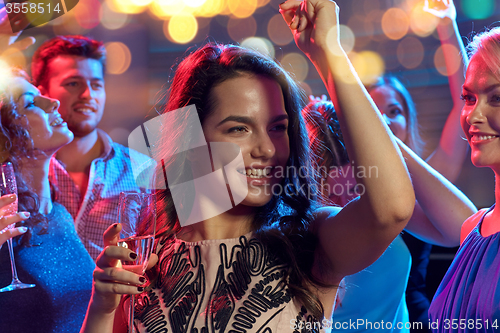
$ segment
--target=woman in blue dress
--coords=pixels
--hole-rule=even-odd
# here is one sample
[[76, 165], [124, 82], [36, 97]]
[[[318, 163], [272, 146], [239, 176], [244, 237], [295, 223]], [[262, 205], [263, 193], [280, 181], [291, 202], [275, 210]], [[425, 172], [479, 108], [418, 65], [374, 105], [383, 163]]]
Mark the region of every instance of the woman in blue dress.
[[[494, 204], [491, 208], [481, 210], [465, 221], [461, 231], [461, 245], [453, 261], [435, 295], [429, 310], [430, 323], [434, 332], [497, 332], [500, 326], [500, 212]], [[470, 60], [462, 90], [462, 97], [465, 102], [461, 117], [461, 124], [471, 148], [471, 162], [478, 167], [488, 167], [494, 171], [496, 181], [495, 202], [500, 201], [500, 78], [500, 27], [475, 36], [468, 48]]]
[[[30, 84], [22, 72], [13, 70], [12, 77], [6, 78], [8, 85], [3, 92], [0, 109], [1, 124], [0, 129], [0, 138], [4, 148], [2, 152], [3, 161], [11, 161], [15, 169], [18, 189], [18, 200], [19, 210], [29, 212], [29, 218], [22, 222], [21, 230], [26, 232], [14, 240], [15, 261], [20, 281], [36, 285], [32, 288], [0, 293], [0, 332], [76, 332], [83, 321], [87, 303], [90, 298], [92, 281], [89, 274], [93, 271], [95, 265], [76, 234], [72, 218], [65, 208], [53, 201], [55, 193], [48, 180], [49, 162], [57, 150], [71, 141], [73, 137], [58, 112], [59, 102], [41, 95], [37, 88]], [[4, 246], [0, 252], [0, 287], [8, 286], [12, 278], [8, 248]], [[4, 196], [0, 200], [10, 200]]]

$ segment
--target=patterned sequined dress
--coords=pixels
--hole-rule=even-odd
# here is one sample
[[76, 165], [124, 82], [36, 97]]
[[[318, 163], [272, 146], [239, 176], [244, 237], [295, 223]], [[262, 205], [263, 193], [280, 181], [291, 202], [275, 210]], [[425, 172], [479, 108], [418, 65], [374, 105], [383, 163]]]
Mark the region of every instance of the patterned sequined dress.
[[140, 332], [200, 332], [257, 332], [261, 333], [292, 332], [326, 332], [304, 309], [295, 303], [288, 290], [285, 275], [287, 266], [266, 250], [261, 242], [247, 234], [239, 238], [219, 240], [208, 240], [197, 242], [187, 242], [177, 239], [159, 245], [159, 263], [161, 273], [153, 285], [153, 289], [137, 298], [135, 312], [135, 323]]

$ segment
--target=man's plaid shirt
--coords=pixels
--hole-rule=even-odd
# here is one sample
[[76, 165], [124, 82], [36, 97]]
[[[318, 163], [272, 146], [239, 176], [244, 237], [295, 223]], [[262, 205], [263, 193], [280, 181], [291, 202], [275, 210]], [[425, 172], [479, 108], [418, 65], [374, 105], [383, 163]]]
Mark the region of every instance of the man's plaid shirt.
[[91, 163], [87, 190], [82, 201], [80, 192], [70, 176], [61, 164], [54, 158], [52, 159], [49, 176], [49, 180], [58, 190], [56, 201], [64, 205], [74, 219], [76, 230], [85, 247], [95, 261], [103, 248], [103, 232], [112, 224], [118, 222], [118, 212], [119, 194], [123, 191], [141, 191], [134, 180], [128, 148], [113, 142], [109, 136], [103, 131], [98, 129], [98, 134], [104, 145], [104, 155]]

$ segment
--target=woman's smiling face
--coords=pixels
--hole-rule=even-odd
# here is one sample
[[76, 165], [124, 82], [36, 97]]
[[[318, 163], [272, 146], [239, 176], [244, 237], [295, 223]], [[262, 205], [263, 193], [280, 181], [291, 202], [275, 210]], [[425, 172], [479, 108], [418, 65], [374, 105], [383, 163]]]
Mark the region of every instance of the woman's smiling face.
[[461, 123], [466, 137], [471, 147], [471, 159], [474, 165], [480, 167], [490, 167], [499, 174], [500, 172], [500, 82], [490, 69], [481, 55], [478, 53], [472, 57], [467, 70], [465, 82], [463, 86], [462, 98], [465, 102], [461, 116]]
[[53, 99], [41, 95], [38, 89], [23, 78], [19, 77], [12, 78], [9, 88], [11, 92], [19, 114], [25, 116], [29, 133], [33, 141], [34, 148], [49, 154], [55, 153], [58, 149], [72, 141], [74, 134], [70, 131], [58, 112], [59, 102]]
[[273, 80], [263, 76], [243, 74], [241, 76], [224, 81], [213, 88], [211, 92], [211, 97], [213, 101], [213, 112], [207, 117], [202, 125], [206, 140], [210, 142], [230, 142], [240, 146], [246, 170], [238, 170], [247, 175], [248, 194], [242, 204], [256, 207], [266, 205], [271, 199], [274, 193], [284, 189], [276, 189], [280, 184], [290, 153], [288, 130], [288, 116], [284, 106], [284, 98], [279, 84]]

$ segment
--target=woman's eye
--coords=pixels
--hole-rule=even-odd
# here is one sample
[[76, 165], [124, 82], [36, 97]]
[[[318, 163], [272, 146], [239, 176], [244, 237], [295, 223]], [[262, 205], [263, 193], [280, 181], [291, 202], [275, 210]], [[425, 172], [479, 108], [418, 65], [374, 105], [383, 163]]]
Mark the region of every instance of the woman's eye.
[[491, 98], [491, 102], [494, 103], [500, 103], [500, 95], [493, 95]]
[[228, 131], [228, 133], [240, 133], [246, 131], [246, 128], [243, 126], [237, 126], [230, 128]]
[[72, 87], [76, 87], [78, 84], [78, 82], [69, 82], [65, 84], [67, 85], [66, 86]]
[[278, 125], [275, 126], [270, 130], [274, 131], [283, 132], [287, 131], [287, 125], [283, 124]]
[[394, 109], [390, 111], [390, 115], [395, 116], [400, 115], [398, 114], [402, 114], [402, 111], [399, 109]]
[[467, 104], [473, 104], [475, 101], [472, 95], [466, 94], [462, 94], [460, 98]]

